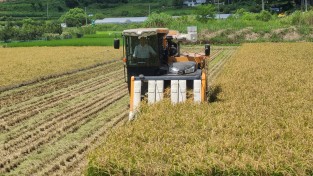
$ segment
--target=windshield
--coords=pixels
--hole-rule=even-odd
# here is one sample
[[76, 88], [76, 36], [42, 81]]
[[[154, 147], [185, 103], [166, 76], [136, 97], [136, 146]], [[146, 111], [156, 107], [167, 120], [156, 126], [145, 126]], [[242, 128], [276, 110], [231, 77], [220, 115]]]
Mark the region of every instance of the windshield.
[[150, 66], [159, 66], [159, 51], [157, 35], [153, 35], [155, 36], [142, 37], [140, 38], [136, 36], [125, 36], [126, 49], [127, 65], [130, 66], [141, 66], [145, 67]]

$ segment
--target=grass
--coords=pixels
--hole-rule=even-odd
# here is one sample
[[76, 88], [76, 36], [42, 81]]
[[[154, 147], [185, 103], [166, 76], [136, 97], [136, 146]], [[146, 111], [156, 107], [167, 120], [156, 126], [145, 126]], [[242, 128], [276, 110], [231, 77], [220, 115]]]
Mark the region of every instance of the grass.
[[198, 175], [310, 175], [313, 171], [312, 143], [313, 139], [313, 121], [312, 76], [313, 58], [312, 43], [265, 43], [261, 44], [244, 44], [225, 66], [220, 76], [211, 88], [222, 90], [217, 95], [217, 100], [212, 103], [195, 104], [189, 101], [183, 104], [173, 105], [167, 100], [151, 106], [143, 104], [138, 119], [112, 132], [103, 145], [89, 155], [88, 175]]
[[7, 86], [13, 84], [17, 84], [26, 81], [36, 79], [53, 74], [56, 74], [86, 67], [103, 62], [107, 60], [116, 59], [120, 58], [122, 55], [122, 51], [113, 49], [113, 47], [33, 47], [29, 48], [25, 47], [19, 48], [0, 48], [0, 53], [1, 57], [0, 64], [0, 86]]
[[273, 19], [267, 22], [258, 20], [247, 20], [239, 18], [238, 19], [234, 18], [223, 19], [219, 20], [209, 20], [208, 22], [204, 23], [195, 20], [195, 17], [191, 15], [192, 16], [183, 16], [174, 21], [172, 21], [169, 25], [168, 23], [168, 28], [181, 30], [182, 32], [186, 32], [187, 26], [197, 26], [199, 32], [203, 30], [207, 30], [211, 32], [221, 30], [227, 29], [232, 30], [239, 30], [244, 28], [251, 27], [253, 28], [253, 32], [270, 32], [270, 31], [275, 29], [289, 27], [290, 23], [287, 22], [280, 19]]
[[92, 34], [84, 35], [84, 38], [119, 38], [121, 37], [122, 31], [97, 31], [96, 34]]
[[85, 35], [81, 38], [77, 38], [58, 40], [48, 40], [28, 41], [22, 41], [7, 43], [0, 43], [0, 45], [2, 45], [8, 47], [29, 47], [40, 46], [38, 47], [45, 46], [54, 46], [52, 47], [59, 46], [113, 46], [114, 37], [115, 38], [120, 38], [121, 40], [121, 31], [97, 31], [96, 34], [87, 34]]
[[84, 38], [78, 38], [59, 40], [44, 41], [40, 41], [20, 42], [15, 42], [9, 43], [8, 42], [7, 47], [24, 47], [43, 46], [113, 46], [113, 39], [111, 38], [99, 38], [102, 36], [96, 36], [98, 37]]
[[261, 21], [255, 20], [247, 21], [249, 20], [235, 19], [229, 19], [225, 20], [215, 20], [209, 23], [211, 24], [206, 26], [208, 30], [215, 31], [223, 29], [232, 29], [239, 30], [248, 27], [253, 27], [253, 31], [256, 32], [264, 31], [263, 32], [269, 31], [280, 28], [284, 27], [286, 26], [282, 24], [278, 21], [280, 20], [271, 20], [268, 22]]

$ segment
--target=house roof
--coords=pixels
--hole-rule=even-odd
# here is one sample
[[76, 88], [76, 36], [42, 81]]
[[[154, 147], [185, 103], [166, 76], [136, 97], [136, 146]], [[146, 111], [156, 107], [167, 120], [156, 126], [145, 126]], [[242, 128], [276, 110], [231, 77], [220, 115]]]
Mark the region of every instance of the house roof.
[[132, 36], [145, 37], [158, 34], [159, 33], [166, 33], [166, 35], [169, 31], [169, 29], [165, 28], [140, 28], [136, 29], [132, 29], [124, 30], [122, 34], [126, 36]]

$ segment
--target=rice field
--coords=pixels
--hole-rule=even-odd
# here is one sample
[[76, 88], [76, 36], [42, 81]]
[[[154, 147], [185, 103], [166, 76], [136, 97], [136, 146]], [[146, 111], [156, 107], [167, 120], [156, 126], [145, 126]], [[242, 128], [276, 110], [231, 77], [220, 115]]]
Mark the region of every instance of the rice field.
[[[104, 47], [84, 47], [80, 48], [70, 47], [46, 48], [1, 48], [1, 56], [5, 56], [1, 65], [1, 73], [5, 73], [1, 79], [8, 78], [4, 83], [9, 84], [12, 79], [23, 86], [3, 89], [0, 85], [0, 175], [14, 176], [19, 175], [82, 175], [87, 162], [86, 156], [89, 151], [98, 146], [110, 129], [118, 126], [127, 116], [128, 90], [123, 78], [123, 63], [118, 59], [114, 59], [121, 53]], [[31, 84], [20, 84], [26, 79], [34, 80], [39, 77], [56, 73], [56, 77], [47, 77], [47, 79], [41, 79]], [[89, 66], [97, 63], [96, 67]], [[22, 77], [24, 73], [28, 77]]]
[[[73, 57], [65, 59], [60, 59], [58, 55], [47, 57], [39, 57], [40, 55], [47, 56], [39, 53], [42, 48], [15, 48], [9, 51], [16, 53], [23, 51], [20, 57], [26, 61], [31, 63], [31, 59], [25, 56], [30, 56], [34, 59], [32, 67], [28, 66], [31, 73], [31, 68], [35, 68], [43, 62], [45, 58], [50, 59], [51, 63], [40, 65], [49, 70], [49, 66], [58, 67], [68, 66], [65, 70], [66, 74], [61, 74], [57, 73], [55, 77], [49, 77], [46, 79], [41, 79], [31, 84], [24, 84], [24, 86], [3, 89], [0, 85], [0, 175], [10, 176], [23, 175], [29, 175], [33, 176], [46, 175], [52, 176], [63, 175], [83, 175], [88, 164], [87, 155], [106, 140], [106, 136], [115, 128], [123, 128], [128, 116], [129, 100], [127, 85], [124, 80], [124, 75], [123, 62], [118, 59], [102, 58], [105, 62], [94, 67], [88, 67], [92, 61], [97, 61], [100, 54], [84, 55], [84, 49], [94, 49], [89, 47], [85, 48], [78, 48], [73, 51], [80, 53]], [[233, 52], [236, 48], [220, 47], [212, 49], [212, 58], [217, 58], [224, 53], [228, 55]], [[64, 48], [71, 53], [74, 47], [63, 48], [65, 47], [55, 48], [44, 47], [45, 51], [54, 51], [54, 53], [62, 53]], [[80, 57], [85, 62], [79, 62], [83, 68], [71, 73], [72, 65]], [[105, 51], [106, 56], [115, 55], [116, 50]], [[7, 73], [6, 77], [14, 77], [9, 74], [15, 75], [14, 71]], [[13, 57], [2, 62], [4, 63], [17, 59]], [[37, 52], [31, 49], [39, 49]], [[26, 67], [18, 67], [22, 70]], [[44, 72], [38, 72], [40, 76]], [[71, 56], [69, 54], [62, 57]], [[37, 75], [30, 79], [35, 79]], [[194, 51], [196, 49], [188, 48]], [[62, 73], [64, 70], [60, 69]]]
[[29, 47], [22, 47], [20, 48], [0, 48], [0, 87], [6, 86], [43, 78], [54, 74], [58, 74], [75, 70], [101, 63], [114, 59], [120, 59], [122, 56], [122, 52], [119, 50], [114, 50], [113, 47]]
[[258, 43], [242, 45], [225, 65], [221, 73], [210, 86], [209, 103], [195, 104], [191, 102], [176, 105], [172, 105], [169, 100], [150, 106], [143, 104], [137, 119], [117, 129], [113, 130], [104, 143], [89, 155], [89, 165], [87, 169], [87, 175], [223, 175], [313, 175], [313, 86], [313, 43]]

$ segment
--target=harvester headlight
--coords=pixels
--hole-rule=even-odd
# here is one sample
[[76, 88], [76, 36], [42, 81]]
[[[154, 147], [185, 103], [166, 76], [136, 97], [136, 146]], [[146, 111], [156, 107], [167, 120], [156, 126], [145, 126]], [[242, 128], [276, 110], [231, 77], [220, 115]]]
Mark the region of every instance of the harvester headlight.
[[179, 69], [175, 67], [170, 67], [170, 72], [173, 73], [177, 74], [179, 71]]
[[195, 62], [191, 61], [186, 61], [188, 62], [175, 62], [170, 64], [169, 67], [169, 72], [175, 74], [186, 74], [195, 72], [197, 67], [196, 68], [197, 64]]
[[184, 71], [186, 74], [195, 72], [195, 66], [191, 66], [193, 67], [187, 69]]

